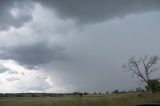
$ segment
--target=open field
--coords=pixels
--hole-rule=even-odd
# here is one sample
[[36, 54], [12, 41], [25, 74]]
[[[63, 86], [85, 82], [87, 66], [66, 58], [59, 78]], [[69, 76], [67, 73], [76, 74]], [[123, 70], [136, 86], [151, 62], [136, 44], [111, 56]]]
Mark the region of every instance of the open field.
[[143, 95], [135, 94], [109, 94], [107, 95], [88, 95], [80, 97], [81, 96], [73, 96], [55, 97], [0, 97], [0, 106], [131, 106], [138, 103], [160, 103], [160, 94], [141, 94]]

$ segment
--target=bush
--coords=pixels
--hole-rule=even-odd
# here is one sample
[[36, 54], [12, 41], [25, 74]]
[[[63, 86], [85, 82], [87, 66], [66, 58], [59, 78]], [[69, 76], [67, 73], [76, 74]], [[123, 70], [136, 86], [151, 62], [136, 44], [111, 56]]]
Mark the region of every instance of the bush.
[[144, 94], [143, 93], [139, 93], [138, 92], [137, 97], [144, 97]]

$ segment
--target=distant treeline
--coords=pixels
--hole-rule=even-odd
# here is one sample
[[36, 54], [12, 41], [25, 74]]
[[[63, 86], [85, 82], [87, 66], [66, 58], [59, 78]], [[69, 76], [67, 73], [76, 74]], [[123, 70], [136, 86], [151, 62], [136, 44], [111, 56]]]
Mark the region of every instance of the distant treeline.
[[70, 95], [77, 96], [88, 95], [88, 93], [86, 92], [82, 93], [78, 92], [75, 92], [71, 93], [0, 93], [0, 97], [55, 97], [70, 96]]
[[[103, 93], [99, 92], [90, 93], [86, 92], [80, 93], [82, 92], [65, 93], [0, 93], [0, 97], [57, 97], [68, 96], [72, 96], [70, 95], [75, 96], [80, 96], [81, 98], [81, 96], [90, 94], [91, 95], [98, 95], [109, 94], [108, 90], [107, 92]], [[114, 94], [129, 93], [145, 92], [147, 91], [143, 89], [139, 87], [140, 88], [133, 89], [128, 91], [124, 91], [114, 90], [110, 93]]]
[[0, 93], [0, 97], [59, 97], [63, 96], [72, 95], [72, 93]]

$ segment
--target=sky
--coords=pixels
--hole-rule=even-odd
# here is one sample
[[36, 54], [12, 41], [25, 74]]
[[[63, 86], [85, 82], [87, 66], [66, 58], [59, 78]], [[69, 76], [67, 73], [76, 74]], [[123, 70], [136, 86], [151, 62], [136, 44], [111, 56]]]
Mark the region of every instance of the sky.
[[143, 85], [139, 83], [136, 77], [131, 78], [132, 74], [123, 70], [122, 65], [127, 63], [128, 59], [132, 56], [155, 55], [159, 56], [160, 50], [159, 46], [160, 32], [160, 0], [82, 0], [1, 0], [0, 3], [0, 92], [4, 93], [15, 92], [47, 92], [62, 93], [78, 91], [83, 92], [85, 91], [90, 92], [103, 92], [115, 90], [129, 90]]

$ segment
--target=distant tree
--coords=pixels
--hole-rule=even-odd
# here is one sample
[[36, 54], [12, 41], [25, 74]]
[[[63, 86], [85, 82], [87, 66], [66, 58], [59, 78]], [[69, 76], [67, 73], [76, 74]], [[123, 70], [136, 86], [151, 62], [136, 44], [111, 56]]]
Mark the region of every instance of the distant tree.
[[134, 57], [129, 58], [128, 63], [127, 65], [123, 65], [123, 67], [124, 69], [132, 72], [132, 75], [136, 75], [139, 79], [140, 78], [141, 81], [145, 83], [148, 88], [149, 91], [154, 92], [154, 90], [152, 86], [153, 82], [151, 85], [150, 83], [155, 80], [155, 78], [151, 78], [151, 75], [152, 73], [160, 70], [159, 59], [159, 57], [157, 56], [152, 56], [146, 55], [137, 59], [137, 58], [133, 56]]
[[85, 95], [86, 95], [90, 94], [87, 92], [82, 93]]
[[95, 93], [94, 91], [94, 95], [97, 95], [96, 91]]
[[73, 95], [79, 95], [81, 98], [83, 95], [83, 93], [79, 92], [73, 92]]
[[113, 92], [114, 94], [118, 94], [120, 92], [118, 90], [114, 90]]
[[109, 94], [108, 90], [105, 94]]
[[36, 95], [34, 94], [32, 94], [32, 97], [36, 97]]
[[83, 95], [83, 93], [79, 93], [79, 96], [82, 97]]

